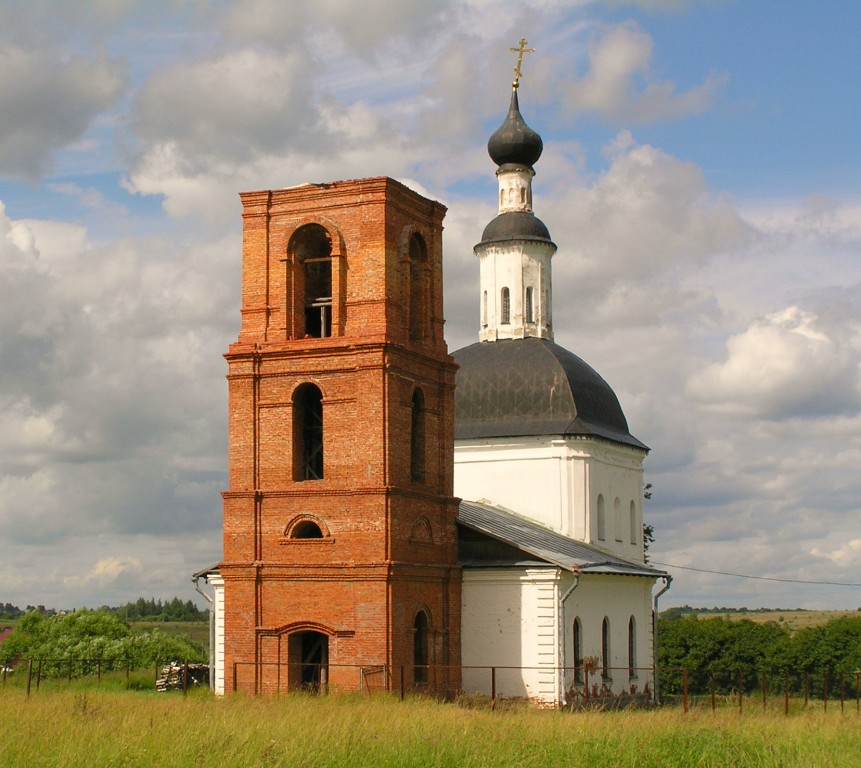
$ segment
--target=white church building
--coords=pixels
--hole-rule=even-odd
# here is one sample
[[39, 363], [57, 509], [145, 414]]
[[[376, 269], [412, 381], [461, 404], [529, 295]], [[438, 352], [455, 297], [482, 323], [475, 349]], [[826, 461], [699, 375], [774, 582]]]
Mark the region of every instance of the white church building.
[[456, 391], [454, 493], [459, 497], [460, 555], [463, 572], [462, 609], [463, 688], [557, 704], [585, 695], [586, 678], [593, 693], [654, 692], [654, 617], [658, 595], [669, 586], [670, 576], [645, 564], [643, 533], [643, 461], [649, 449], [631, 434], [617, 397], [607, 383], [581, 359], [553, 342], [551, 260], [556, 250], [546, 226], [532, 212], [532, 177], [543, 147], [541, 137], [527, 126], [520, 113], [515, 81], [508, 116], [487, 143], [491, 159], [498, 165], [499, 209], [474, 249], [480, 265], [480, 342], [452, 353], [459, 366]]

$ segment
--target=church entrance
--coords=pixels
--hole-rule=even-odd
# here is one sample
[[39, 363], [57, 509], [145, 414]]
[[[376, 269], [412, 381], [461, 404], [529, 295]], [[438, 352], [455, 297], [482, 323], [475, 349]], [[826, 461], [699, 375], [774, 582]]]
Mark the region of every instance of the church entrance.
[[328, 678], [328, 636], [322, 633], [308, 630], [291, 634], [288, 640], [289, 688], [293, 690], [303, 690], [322, 693], [327, 692]]

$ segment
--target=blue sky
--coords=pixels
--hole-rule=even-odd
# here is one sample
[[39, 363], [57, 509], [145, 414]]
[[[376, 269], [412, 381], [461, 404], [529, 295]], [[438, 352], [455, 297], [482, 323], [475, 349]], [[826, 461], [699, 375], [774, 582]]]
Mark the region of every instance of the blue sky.
[[[855, 608], [861, 605], [859, 588], [800, 582], [861, 583], [861, 163], [860, 6], [854, 2], [619, 1], [379, 0], [199, 0], [195, 2], [0, 0], [0, 600], [62, 607], [115, 603], [145, 595], [191, 597], [189, 573], [220, 559], [220, 491], [226, 487], [226, 397], [222, 354], [238, 332], [240, 191], [388, 174], [449, 206], [445, 234], [447, 340], [452, 350], [476, 340], [478, 276], [471, 248], [495, 210], [496, 185], [485, 142], [506, 113], [514, 56], [507, 50], [525, 36], [536, 52], [525, 57], [520, 95], [522, 112], [546, 143], [534, 183], [536, 209], [560, 248], [553, 262], [556, 339], [592, 364], [617, 391], [633, 433], [653, 448], [645, 472], [655, 491], [645, 515], [657, 528], [653, 559], [679, 567], [664, 604]], [[731, 578], [685, 568], [768, 576], [776, 581]]]

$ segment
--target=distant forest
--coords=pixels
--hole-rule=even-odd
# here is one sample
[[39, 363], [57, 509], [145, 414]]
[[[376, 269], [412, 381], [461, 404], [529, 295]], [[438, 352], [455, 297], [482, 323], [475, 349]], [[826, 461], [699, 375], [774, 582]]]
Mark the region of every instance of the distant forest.
[[[141, 598], [118, 607], [102, 606], [97, 610], [110, 613], [125, 621], [132, 622], [186, 622], [207, 621], [209, 614], [207, 609], [200, 610], [191, 600], [183, 601], [176, 597], [168, 601]], [[63, 612], [40, 605], [36, 606], [28, 605], [23, 609], [8, 602], [0, 605], [0, 619], [18, 619], [29, 613], [35, 612], [45, 616], [51, 616]]]

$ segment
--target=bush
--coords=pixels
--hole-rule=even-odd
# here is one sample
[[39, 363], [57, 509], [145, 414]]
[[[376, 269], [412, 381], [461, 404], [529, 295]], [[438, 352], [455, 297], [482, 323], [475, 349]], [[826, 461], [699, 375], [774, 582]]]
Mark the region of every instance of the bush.
[[102, 669], [121, 668], [128, 664], [135, 669], [174, 659], [204, 660], [202, 649], [187, 638], [168, 636], [158, 630], [136, 635], [129, 625], [113, 614], [106, 611], [79, 610], [63, 615], [46, 616], [34, 611], [20, 619], [14, 632], [0, 646], [0, 663], [9, 664], [22, 659], [38, 659], [43, 662], [42, 673], [49, 676], [67, 674], [70, 662], [76, 663], [75, 670], [81, 674], [93, 673], [99, 665]]

